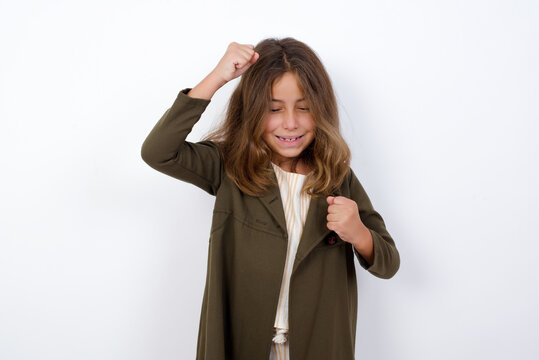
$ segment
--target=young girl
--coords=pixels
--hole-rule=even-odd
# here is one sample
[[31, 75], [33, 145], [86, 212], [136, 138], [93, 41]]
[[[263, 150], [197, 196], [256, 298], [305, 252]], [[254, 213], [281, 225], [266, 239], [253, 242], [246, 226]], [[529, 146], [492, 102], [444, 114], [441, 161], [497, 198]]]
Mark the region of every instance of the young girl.
[[[255, 46], [232, 42], [213, 71], [195, 87], [181, 90], [173, 104], [155, 125], [142, 146], [141, 153], [145, 162], [155, 169], [183, 181], [191, 183], [216, 197], [209, 240], [208, 263], [198, 334], [197, 359], [256, 360], [260, 359], [325, 360], [354, 359], [357, 312], [357, 287], [354, 258], [370, 273], [380, 278], [391, 278], [400, 266], [399, 254], [380, 214], [375, 211], [364, 189], [350, 167], [350, 151], [340, 133], [336, 101], [328, 74], [314, 51], [305, 44], [292, 38], [263, 40]], [[241, 80], [231, 96], [225, 122], [202, 141], [190, 142], [185, 140], [218, 89], [241, 74]]]

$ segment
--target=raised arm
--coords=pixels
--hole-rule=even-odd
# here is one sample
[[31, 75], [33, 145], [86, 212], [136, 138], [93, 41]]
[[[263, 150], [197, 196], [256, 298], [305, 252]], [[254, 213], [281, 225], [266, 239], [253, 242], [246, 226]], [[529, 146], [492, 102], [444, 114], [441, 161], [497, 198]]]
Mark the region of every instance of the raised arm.
[[233, 42], [229, 44], [225, 53], [213, 71], [187, 94], [191, 97], [200, 98], [210, 100], [217, 90], [229, 81], [241, 75], [254, 63], [258, 60], [259, 54], [254, 51], [254, 46], [249, 44], [244, 45]]
[[154, 169], [178, 179], [194, 184], [211, 194], [215, 195], [220, 185], [223, 173], [222, 156], [220, 149], [211, 141], [189, 142], [185, 140], [194, 125], [200, 118], [216, 91], [230, 80], [240, 75], [253, 63], [259, 58], [252, 45], [242, 45], [234, 42], [229, 45], [225, 54], [214, 70], [193, 88], [186, 88], [180, 91], [172, 106], [164, 113], [145, 140], [141, 149], [141, 155], [144, 161]]
[[142, 159], [150, 166], [156, 170], [183, 181], [189, 182], [215, 196], [221, 180], [221, 155], [217, 145], [209, 141], [192, 143], [185, 140], [207, 106], [211, 100], [192, 98], [186, 94], [191, 89], [187, 88], [180, 91], [172, 106], [168, 109], [155, 125], [145, 140], [141, 148]]

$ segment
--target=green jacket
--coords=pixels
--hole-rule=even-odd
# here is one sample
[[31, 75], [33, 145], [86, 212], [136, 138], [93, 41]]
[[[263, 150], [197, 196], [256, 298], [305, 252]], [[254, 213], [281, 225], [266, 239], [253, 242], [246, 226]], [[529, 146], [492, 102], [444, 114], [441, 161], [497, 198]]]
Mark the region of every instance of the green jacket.
[[[202, 304], [198, 336], [197, 359], [224, 360], [250, 360], [269, 359], [275, 317], [287, 250], [287, 232], [282, 201], [276, 178], [274, 186], [264, 196], [254, 197], [244, 194], [224, 172], [222, 153], [212, 141], [189, 142], [185, 140], [211, 100], [192, 98], [186, 95], [190, 88], [181, 90], [171, 108], [167, 110], [144, 141], [141, 151], [142, 159], [154, 169], [178, 179], [193, 184], [216, 197], [210, 234], [206, 281]], [[344, 360], [354, 359], [357, 312], [357, 285], [354, 261], [354, 254], [362, 267], [379, 278], [391, 278], [398, 270], [400, 263], [399, 254], [382, 218], [373, 208], [365, 191], [351, 168], [337, 194], [353, 199], [358, 205], [361, 220], [371, 231], [374, 242], [374, 263], [370, 266], [354, 248], [326, 227], [327, 203], [325, 198], [312, 198], [291, 275], [289, 294], [289, 349], [291, 360]]]

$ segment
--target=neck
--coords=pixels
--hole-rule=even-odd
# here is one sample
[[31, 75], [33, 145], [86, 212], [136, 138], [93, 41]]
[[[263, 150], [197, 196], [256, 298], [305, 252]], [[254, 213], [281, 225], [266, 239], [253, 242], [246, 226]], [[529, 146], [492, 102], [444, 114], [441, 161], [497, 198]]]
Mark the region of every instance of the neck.
[[296, 169], [291, 169], [294, 164], [294, 160], [287, 160], [283, 161], [275, 160], [275, 159], [271, 161], [282, 169], [288, 172], [301, 174], [306, 175], [310, 173], [311, 169], [308, 168], [301, 160], [296, 163], [295, 168]]

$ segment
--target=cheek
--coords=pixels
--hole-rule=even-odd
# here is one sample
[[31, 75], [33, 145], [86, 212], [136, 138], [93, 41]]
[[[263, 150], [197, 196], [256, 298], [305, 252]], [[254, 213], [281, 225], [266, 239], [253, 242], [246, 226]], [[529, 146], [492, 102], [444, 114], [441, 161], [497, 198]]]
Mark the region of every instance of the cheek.
[[316, 127], [315, 123], [312, 117], [310, 116], [306, 118], [303, 124], [303, 127], [306, 129], [314, 132]]
[[263, 125], [263, 130], [262, 137], [265, 142], [268, 143], [269, 141], [273, 136], [272, 134], [273, 128], [271, 121], [269, 119], [265, 119]]
[[276, 119], [269, 117], [264, 120], [263, 129], [264, 127], [264, 133], [268, 134], [273, 132], [278, 126], [278, 122]]

